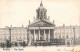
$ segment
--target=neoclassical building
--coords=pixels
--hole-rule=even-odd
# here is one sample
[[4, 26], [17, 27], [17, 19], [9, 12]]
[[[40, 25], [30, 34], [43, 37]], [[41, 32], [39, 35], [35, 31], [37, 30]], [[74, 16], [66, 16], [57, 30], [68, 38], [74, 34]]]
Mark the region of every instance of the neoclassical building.
[[23, 42], [24, 40], [27, 44], [27, 28], [22, 26], [23, 27], [11, 27], [13, 26], [10, 27], [0, 28], [0, 43], [2, 43], [6, 44], [6, 41], [9, 40], [12, 42], [10, 43], [18, 43], [18, 44]]
[[52, 23], [47, 16], [47, 9], [45, 8], [44, 7], [42, 2], [41, 1], [39, 8], [37, 9], [36, 10], [37, 15], [36, 16], [35, 20], [32, 22], [29, 21], [29, 23], [28, 27], [23, 27], [23, 24], [22, 27], [11, 27], [13, 26], [10, 27], [0, 28], [0, 43], [5, 43], [6, 45], [6, 41], [9, 40], [11, 41], [11, 43], [17, 42], [18, 44], [24, 41], [29, 45], [33, 45], [37, 40], [44, 40], [46, 42], [50, 42], [52, 40], [57, 39], [61, 40], [59, 39], [64, 39], [65, 41], [65, 45], [75, 45], [73, 44], [77, 45], [78, 44], [79, 46], [80, 42], [80, 26], [64, 26], [66, 25], [60, 26], [56, 26], [56, 24], [54, 24], [54, 19]]
[[47, 14], [47, 9], [44, 8], [42, 2], [40, 4], [40, 7], [36, 10], [37, 16], [35, 19], [36, 20], [32, 23], [29, 23], [28, 27], [30, 38], [31, 36], [31, 42], [30, 43], [36, 42], [36, 40], [46, 40], [44, 41], [48, 42], [52, 39], [54, 38], [54, 33], [55, 25], [52, 21], [51, 23], [47, 17], [46, 12]]

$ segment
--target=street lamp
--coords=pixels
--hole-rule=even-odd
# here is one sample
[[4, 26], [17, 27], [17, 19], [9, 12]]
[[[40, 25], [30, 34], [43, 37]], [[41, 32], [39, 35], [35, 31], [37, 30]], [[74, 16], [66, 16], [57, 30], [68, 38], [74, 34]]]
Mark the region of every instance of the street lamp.
[[74, 39], [73, 37], [74, 41], [74, 46], [75, 44], [75, 27], [73, 25], [73, 31], [74, 35], [73, 33], [74, 37]]
[[9, 28], [10, 38], [10, 43], [11, 41], [11, 28]]
[[11, 32], [11, 28], [9, 28], [10, 38], [8, 41], [7, 39], [7, 45], [5, 46], [10, 47], [11, 47]]

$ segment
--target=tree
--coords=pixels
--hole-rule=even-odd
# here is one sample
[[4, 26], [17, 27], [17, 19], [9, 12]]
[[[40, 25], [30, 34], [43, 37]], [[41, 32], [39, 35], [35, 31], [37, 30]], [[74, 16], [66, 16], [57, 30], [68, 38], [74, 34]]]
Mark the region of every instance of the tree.
[[10, 40], [7, 40], [7, 44], [6, 45], [7, 47], [11, 47], [11, 43]]
[[26, 45], [26, 42], [24, 40], [23, 42], [23, 47], [27, 46]]

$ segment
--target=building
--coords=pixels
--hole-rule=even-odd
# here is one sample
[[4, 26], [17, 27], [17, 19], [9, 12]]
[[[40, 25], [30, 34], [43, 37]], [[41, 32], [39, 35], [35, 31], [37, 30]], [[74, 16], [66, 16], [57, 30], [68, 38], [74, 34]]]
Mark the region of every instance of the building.
[[27, 42], [27, 28], [25, 27], [11, 27], [13, 26], [10, 27], [0, 28], [0, 43], [2, 43], [6, 44], [7, 40], [10, 40], [12, 44], [16, 43], [21, 44], [24, 40], [26, 44]]
[[8, 28], [0, 28], [0, 43], [3, 42], [5, 43], [6, 41], [5, 40], [9, 39], [10, 35], [9, 30]]
[[34, 22], [33, 23], [29, 23], [28, 27], [29, 31], [29, 34], [31, 38], [30, 41], [31, 39], [30, 44], [33, 44], [31, 43], [36, 42], [36, 40], [46, 40], [44, 41], [49, 42], [52, 38], [53, 40], [54, 35], [54, 31], [55, 25], [52, 21], [51, 23], [47, 17], [46, 12], [47, 14], [47, 9], [44, 8], [42, 2], [40, 4], [40, 7], [36, 10], [37, 16]]
[[47, 43], [52, 42], [52, 39], [55, 43], [55, 40], [57, 44], [57, 42], [60, 43], [57, 41], [61, 41], [62, 42], [64, 40], [65, 45], [79, 45], [80, 43], [80, 26], [64, 26], [66, 25], [60, 26], [55, 26], [54, 21], [53, 19], [53, 22], [50, 21], [47, 16], [47, 9], [45, 8], [44, 7], [42, 3], [41, 1], [40, 6], [37, 10], [36, 8], [36, 13], [37, 13], [36, 17], [33, 22], [28, 21], [30, 22], [29, 23], [28, 27], [23, 27], [23, 24], [22, 27], [11, 27], [13, 26], [10, 27], [0, 28], [0, 45], [2, 43], [6, 44], [6, 41], [9, 40], [12, 44], [17, 43], [19, 45], [23, 44], [21, 43], [24, 42], [29, 45], [35, 45], [33, 44], [40, 40], [41, 41], [43, 41]]
[[62, 25], [64, 26], [55, 27], [54, 36], [54, 38], [61, 39], [59, 38], [64, 39], [65, 39], [65, 44], [68, 45], [75, 45], [73, 44], [78, 45], [79, 45], [80, 41], [80, 26], [68, 26]]
[[68, 45], [68, 44], [73, 45], [74, 41], [74, 31], [72, 30], [74, 30], [72, 26], [58, 26], [60, 27], [56, 27], [54, 35], [55, 37], [54, 38], [60, 39], [64, 39], [65, 40], [65, 44]]

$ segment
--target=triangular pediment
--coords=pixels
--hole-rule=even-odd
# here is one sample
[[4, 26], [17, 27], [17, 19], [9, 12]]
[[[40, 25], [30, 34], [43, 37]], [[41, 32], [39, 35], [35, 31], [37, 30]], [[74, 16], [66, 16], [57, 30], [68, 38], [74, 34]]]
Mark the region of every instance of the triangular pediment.
[[45, 20], [39, 20], [29, 25], [29, 27], [54, 27], [55, 25], [54, 24], [49, 22]]

